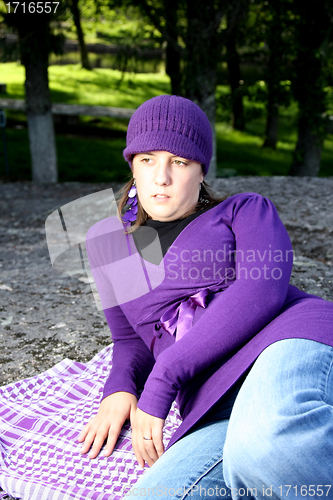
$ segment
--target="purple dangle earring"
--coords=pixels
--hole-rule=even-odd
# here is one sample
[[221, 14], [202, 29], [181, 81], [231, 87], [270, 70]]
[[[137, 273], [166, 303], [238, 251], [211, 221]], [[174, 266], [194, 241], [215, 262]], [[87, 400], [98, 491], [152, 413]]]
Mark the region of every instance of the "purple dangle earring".
[[136, 182], [133, 178], [133, 182], [131, 187], [128, 193], [128, 198], [125, 205], [124, 206], [122, 212], [122, 221], [125, 223], [130, 223], [135, 221], [137, 217], [138, 207], [137, 193]]
[[199, 197], [198, 202], [200, 203], [204, 203], [205, 205], [209, 204], [209, 200], [203, 197], [201, 190], [202, 188], [202, 183], [200, 183], [199, 186]]

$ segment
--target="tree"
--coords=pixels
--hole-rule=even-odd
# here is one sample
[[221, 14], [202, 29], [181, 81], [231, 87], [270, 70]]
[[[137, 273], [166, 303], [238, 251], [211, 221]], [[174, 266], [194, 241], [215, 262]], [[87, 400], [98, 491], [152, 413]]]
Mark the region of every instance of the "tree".
[[18, 32], [21, 60], [25, 68], [26, 77], [25, 82], [25, 96], [30, 148], [32, 163], [32, 178], [33, 182], [48, 183], [57, 182], [57, 160], [51, 104], [48, 82], [48, 57], [51, 50], [56, 48], [60, 38], [52, 36], [50, 25], [53, 15], [44, 11], [39, 13], [29, 10], [29, 2], [23, 1], [18, 4], [15, 12], [11, 12], [4, 15], [5, 23]]
[[[243, 100], [243, 90], [240, 67], [240, 58], [237, 47], [241, 42], [243, 38], [242, 25], [246, 19], [248, 12], [249, 0], [244, 0], [242, 8], [230, 10], [227, 16], [227, 22], [230, 27], [229, 33], [226, 42], [228, 73], [228, 77], [231, 90], [232, 116], [232, 125], [235, 130], [243, 131], [245, 127]], [[232, 18], [236, 15], [236, 19]]]
[[[207, 0], [203, 2], [199, 0], [174, 0], [170, 1], [164, 0], [133, 0], [131, 3], [139, 7], [159, 31], [171, 50], [167, 54], [168, 59], [166, 65], [168, 71], [172, 68], [172, 81], [177, 80], [177, 92], [197, 103], [206, 114], [211, 124], [214, 140], [213, 157], [207, 178], [215, 178], [216, 174], [215, 104], [216, 76], [217, 63], [221, 60], [222, 49], [230, 31], [239, 18], [239, 14], [244, 4], [244, 0]], [[222, 20], [227, 12], [231, 13], [230, 17], [231, 21], [226, 28], [222, 26]], [[114, 8], [118, 4], [117, 0], [110, 0], [109, 5]], [[169, 12], [172, 7], [174, 13]]]
[[[204, 2], [188, 0], [188, 24], [186, 46], [187, 53], [185, 87], [187, 96], [199, 104], [206, 113], [212, 126], [214, 139], [214, 149], [213, 158], [208, 178], [214, 178], [216, 174], [216, 162], [215, 111], [216, 73], [217, 65], [221, 58], [222, 50], [235, 27], [242, 19], [242, 12], [246, 4], [245, 0], [222, 1], [217, 2], [213, 0]], [[226, 28], [222, 28], [221, 24], [222, 20], [228, 14], [228, 22]]]
[[168, 37], [166, 49], [166, 72], [170, 79], [172, 91], [172, 94], [177, 95], [182, 95], [181, 56], [182, 51], [177, 43], [178, 37], [178, 32], [179, 0], [164, 0], [165, 24], [165, 31]]
[[268, 5], [268, 20], [266, 28], [266, 39], [268, 50], [268, 61], [265, 76], [268, 92], [266, 107], [266, 118], [265, 139], [262, 147], [275, 148], [278, 140], [279, 118], [279, 106], [289, 104], [289, 94], [286, 90], [286, 88], [281, 82], [286, 79], [288, 66], [291, 67], [291, 60], [293, 53], [293, 47], [292, 38], [290, 35], [290, 0], [269, 0]]
[[85, 69], [90, 70], [92, 69], [89, 61], [87, 48], [85, 43], [83, 30], [81, 24], [81, 16], [79, 6], [79, 0], [67, 0], [67, 3], [71, 11], [76, 29], [80, 48], [81, 60], [82, 67]]
[[[265, 103], [266, 111], [266, 117], [265, 138], [263, 146], [275, 149], [278, 137], [279, 113], [280, 106], [290, 104], [290, 92], [286, 91], [289, 87], [284, 82], [291, 78], [290, 71], [292, 64], [292, 56], [294, 52], [294, 42], [292, 38], [292, 20], [290, 14], [290, 5], [293, 0], [250, 0], [246, 18], [241, 23], [236, 25], [237, 29], [236, 45], [242, 46], [242, 61], [254, 64], [260, 68], [260, 80], [265, 81], [266, 86], [258, 85], [249, 88], [245, 85], [237, 86], [237, 78], [240, 78], [240, 71], [235, 72], [232, 94], [235, 94], [236, 110], [241, 118], [241, 103], [242, 95], [247, 93], [251, 100], [258, 100]], [[238, 129], [243, 130], [242, 120], [238, 120]], [[232, 42], [228, 38], [227, 47]], [[233, 51], [229, 49], [229, 53]]]
[[[130, 0], [131, 4], [136, 6], [149, 21], [159, 32], [166, 43], [166, 61], [165, 66], [166, 72], [170, 79], [172, 95], [183, 95], [182, 79], [181, 58], [185, 56], [184, 48], [180, 45], [179, 40], [182, 38], [179, 33], [179, 23], [184, 21], [184, 5], [183, 0]], [[125, 5], [123, 1], [115, 0], [110, 0], [109, 3], [112, 8]]]
[[325, 67], [327, 60], [327, 50], [332, 30], [332, 20], [329, 1], [318, 0], [314, 9], [312, 4], [301, 0], [293, 0], [293, 7], [297, 20], [296, 28], [297, 32], [297, 55], [295, 63], [295, 73], [292, 83], [293, 93], [299, 107], [298, 130], [298, 138], [293, 157], [292, 165], [289, 174], [293, 176], [317, 176], [320, 169], [322, 146], [326, 131], [326, 125], [323, 117], [326, 110], [325, 73]]

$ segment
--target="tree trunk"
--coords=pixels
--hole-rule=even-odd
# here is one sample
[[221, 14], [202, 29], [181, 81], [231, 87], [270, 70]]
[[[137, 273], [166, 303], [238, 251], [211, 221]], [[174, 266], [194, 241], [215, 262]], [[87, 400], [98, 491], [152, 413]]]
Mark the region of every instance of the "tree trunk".
[[216, 128], [215, 130], [216, 114], [215, 89], [214, 83], [216, 80], [216, 68], [214, 67], [209, 71], [202, 67], [201, 77], [196, 81], [199, 83], [201, 91], [199, 92], [193, 92], [193, 86], [185, 89], [187, 91], [186, 96], [200, 106], [200, 108], [204, 111], [208, 118], [212, 129], [213, 143], [213, 153], [208, 173], [206, 176], [207, 181], [215, 179], [217, 170], [216, 155]]
[[171, 91], [173, 95], [178, 95], [178, 96], [182, 95], [182, 90], [181, 86], [182, 78], [181, 80], [180, 61], [180, 53], [167, 41], [166, 54], [166, 74], [170, 77], [171, 87]]
[[212, 181], [216, 178], [217, 172], [216, 142], [216, 129], [215, 125], [216, 121], [216, 111], [215, 92], [215, 88], [213, 92], [208, 88], [206, 94], [202, 96], [201, 101], [197, 101], [193, 98], [191, 99], [198, 104], [208, 117], [211, 127], [212, 131], [213, 149], [212, 159], [211, 160], [209, 169], [205, 180], [208, 182]]
[[167, 40], [166, 55], [166, 74], [170, 77], [171, 85], [171, 90], [173, 95], [182, 95], [182, 81], [180, 63], [180, 52], [178, 49], [178, 28], [177, 24], [178, 20], [178, 14], [179, 0], [168, 0], [164, 2], [165, 21], [166, 23], [165, 27], [169, 37], [173, 42]]
[[268, 98], [266, 106], [266, 122], [265, 137], [263, 147], [275, 149], [278, 139], [279, 115], [279, 105], [283, 103], [286, 97], [280, 83], [285, 77], [284, 73], [286, 44], [282, 37], [284, 26], [284, 20], [286, 8], [284, 3], [280, 0], [270, 0], [269, 6], [271, 19], [269, 23], [269, 27], [267, 35], [267, 42], [269, 49], [269, 58], [265, 80], [268, 88]]
[[51, 111], [48, 112], [42, 115], [27, 114], [30, 149], [32, 160], [32, 178], [34, 182], [43, 183], [52, 183], [57, 182], [57, 162], [55, 141], [54, 132], [53, 119]]
[[213, 134], [213, 155], [207, 176], [207, 180], [213, 180], [216, 176], [216, 139], [215, 126], [216, 104], [215, 100], [216, 82], [216, 69], [221, 50], [221, 43], [218, 33], [218, 28], [227, 5], [221, 2], [222, 6], [217, 11], [214, 2], [203, 2], [200, 0], [188, 0], [187, 5], [187, 12], [188, 24], [186, 42], [186, 50], [187, 54], [185, 72], [185, 96], [197, 103], [206, 114], [210, 122]]
[[83, 29], [82, 31], [80, 12], [78, 5], [78, 0], [70, 0], [70, 6], [73, 16], [74, 22], [77, 32], [78, 39], [80, 47], [81, 61], [82, 67], [85, 69], [90, 70], [92, 69], [89, 61], [88, 54], [84, 38]]
[[33, 182], [48, 183], [57, 182], [57, 160], [52, 117], [51, 112], [51, 102], [48, 83], [48, 64], [49, 42], [50, 33], [49, 30], [49, 20], [48, 16], [41, 14], [29, 15], [29, 20], [23, 22], [18, 26], [21, 54], [21, 60], [26, 72], [25, 88], [26, 108], [28, 121], [30, 148], [32, 163], [32, 178]]
[[240, 83], [241, 79], [240, 68], [240, 60], [236, 45], [236, 34], [234, 29], [230, 34], [226, 41], [227, 55], [227, 61], [229, 78], [229, 82], [231, 90], [232, 108], [232, 127], [236, 130], [244, 131], [245, 126], [243, 100], [242, 89]]
[[263, 145], [263, 147], [267, 148], [276, 149], [276, 145], [278, 140], [279, 116], [279, 105], [275, 102], [270, 105], [268, 105], [267, 110], [267, 117], [265, 133], [265, 139]]
[[323, 142], [321, 137], [314, 133], [305, 119], [304, 121], [300, 121], [298, 131], [298, 138], [295, 150], [294, 149], [293, 160], [289, 175], [294, 176], [307, 176], [314, 177], [318, 176], [320, 169], [322, 146]]
[[299, 108], [298, 138], [289, 175], [298, 176], [317, 176], [320, 170], [321, 152], [326, 130], [325, 122], [322, 117], [326, 109], [326, 103], [324, 87], [325, 83], [323, 75], [323, 64], [320, 50], [330, 31], [330, 21], [324, 0], [318, 0], [315, 8], [302, 0], [295, 0], [296, 11], [300, 19], [299, 27], [298, 52], [295, 67], [296, 76], [293, 82], [294, 95], [298, 102]]

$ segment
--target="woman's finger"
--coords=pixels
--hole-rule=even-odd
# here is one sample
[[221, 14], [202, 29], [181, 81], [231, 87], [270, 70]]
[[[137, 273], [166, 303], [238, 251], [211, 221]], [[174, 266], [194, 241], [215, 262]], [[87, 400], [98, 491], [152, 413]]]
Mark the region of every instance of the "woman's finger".
[[95, 458], [98, 454], [108, 434], [108, 429], [104, 427], [105, 428], [100, 428], [96, 431], [91, 431], [88, 435], [85, 440], [84, 445], [81, 450], [81, 454], [85, 454], [91, 449], [89, 453], [88, 458]]
[[107, 432], [104, 432], [98, 431], [94, 440], [93, 445], [88, 455], [88, 458], [92, 458], [90, 459], [96, 458], [100, 451], [107, 437]]
[[[158, 457], [156, 453], [156, 451], [154, 447], [153, 441], [149, 441], [150, 444], [145, 444], [148, 442], [143, 440], [143, 438], [141, 438], [141, 442], [139, 442], [138, 448], [140, 455], [142, 458], [144, 462], [145, 462], [151, 467], [154, 463]], [[156, 456], [156, 459], [152, 458]]]
[[132, 424], [132, 435], [133, 447], [139, 464], [143, 467], [145, 461], [150, 466], [152, 466], [164, 452], [164, 448], [162, 439], [163, 437], [163, 430], [164, 420], [148, 414], [137, 408]]
[[89, 422], [88, 422], [82, 430], [79, 435], [78, 440], [80, 442], [84, 441], [89, 432], [90, 429], [93, 422], [91, 421]]
[[107, 438], [107, 442], [103, 454], [105, 456], [110, 456], [112, 453], [119, 437], [119, 435], [121, 431], [122, 425], [115, 425], [115, 424], [110, 426]]
[[80, 451], [81, 454], [83, 454], [87, 453], [91, 446], [95, 438], [95, 433], [91, 432], [89, 432], [86, 436], [82, 447]]
[[152, 437], [148, 440], [147, 438], [149, 434], [148, 432], [143, 434], [143, 445], [145, 450], [151, 459], [152, 463], [147, 462], [149, 466], [156, 462], [163, 453], [164, 452], [163, 437], [162, 429], [156, 428], [150, 431]]
[[164, 452], [163, 435], [163, 430], [161, 429], [155, 429], [157, 430], [153, 431], [153, 439], [154, 445], [158, 458], [161, 457]]
[[153, 438], [147, 439], [145, 439], [146, 435], [146, 432], [142, 438], [142, 446], [150, 460], [146, 460], [149, 466], [150, 466], [157, 461], [159, 457], [156, 449], [154, 440]]
[[141, 467], [144, 467], [145, 462], [151, 467], [158, 459], [164, 451], [163, 442], [161, 445], [159, 437], [155, 444], [154, 438], [144, 439], [151, 435], [153, 431], [145, 431], [142, 436], [142, 432], [136, 432], [135, 437], [133, 441], [133, 448], [135, 452], [136, 457]]
[[137, 436], [138, 434], [134, 427], [133, 429], [132, 427], [132, 444], [135, 455], [138, 462], [141, 468], [144, 468], [145, 461], [142, 456], [140, 451], [139, 450], [139, 446]]

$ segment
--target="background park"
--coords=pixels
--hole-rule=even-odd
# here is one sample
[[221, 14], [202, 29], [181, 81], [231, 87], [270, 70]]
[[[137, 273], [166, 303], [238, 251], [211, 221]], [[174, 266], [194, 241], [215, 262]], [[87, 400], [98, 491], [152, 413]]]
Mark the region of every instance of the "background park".
[[[43, 183], [76, 181], [87, 182], [122, 182], [128, 174], [122, 157], [128, 120], [132, 110], [151, 97], [167, 93], [182, 95], [196, 101], [207, 114], [216, 133], [216, 161], [211, 168], [211, 177], [246, 176], [316, 176], [325, 177], [333, 175], [333, 6], [328, 0], [318, 0], [315, 10], [310, 2], [299, 0], [190, 0], [62, 0], [58, 2], [1, 2], [1, 51], [0, 78], [1, 83], [0, 106], [5, 110], [7, 122], [2, 116], [2, 150], [0, 154], [0, 178], [5, 181], [30, 180]], [[52, 106], [58, 103], [90, 107], [76, 115], [52, 114]], [[125, 118], [96, 115], [91, 106], [125, 108]], [[14, 110], [13, 99], [23, 102], [24, 108]]]

